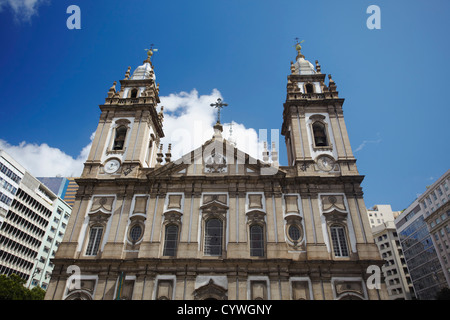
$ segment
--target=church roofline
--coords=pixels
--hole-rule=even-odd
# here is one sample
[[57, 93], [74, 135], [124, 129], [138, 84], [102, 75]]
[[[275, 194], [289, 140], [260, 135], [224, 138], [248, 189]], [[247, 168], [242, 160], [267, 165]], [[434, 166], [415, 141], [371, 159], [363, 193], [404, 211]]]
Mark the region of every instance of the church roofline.
[[[156, 168], [147, 174], [152, 176], [161, 175], [169, 171], [182, 170], [184, 167], [197, 161], [198, 157], [203, 157], [205, 149], [212, 144], [216, 144], [220, 148], [222, 145], [223, 156], [226, 158], [232, 155], [234, 163], [244, 164], [254, 168], [256, 170], [266, 167], [270, 167], [271, 165], [251, 156], [247, 153], [239, 149], [225, 139], [219, 140], [212, 138], [204, 143], [203, 145], [185, 154], [176, 160], [170, 162]], [[214, 174], [215, 178], [224, 175], [229, 175], [225, 173], [223, 174]], [[278, 171], [286, 173], [278, 168], [277, 169]]]

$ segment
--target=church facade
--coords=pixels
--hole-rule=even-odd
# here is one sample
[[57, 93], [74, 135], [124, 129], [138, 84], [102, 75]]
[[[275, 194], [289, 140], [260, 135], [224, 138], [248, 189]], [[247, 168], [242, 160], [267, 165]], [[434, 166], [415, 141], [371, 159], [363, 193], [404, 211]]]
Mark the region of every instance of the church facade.
[[291, 73], [287, 78], [287, 94], [283, 109], [281, 133], [285, 138], [288, 156], [288, 166], [278, 166], [276, 150], [272, 150], [272, 162], [267, 151], [262, 160], [254, 159], [222, 136], [222, 126], [219, 119], [214, 127], [214, 135], [200, 147], [178, 159], [171, 159], [170, 149], [164, 154], [159, 142], [164, 135], [162, 109], [158, 112], [159, 90], [151, 60], [152, 51], [148, 50], [148, 57], [132, 74], [129, 68], [120, 84], [120, 90], [116, 90], [116, 81], [110, 89], [101, 110], [100, 118], [93, 143], [81, 177], [76, 180], [79, 186], [69, 225], [53, 261], [55, 266], [45, 298], [49, 300], [81, 299], [104, 300], [120, 299], [149, 300], [165, 299], [188, 300], [214, 299], [221, 300], [284, 300], [387, 299], [383, 279], [375, 289], [368, 285], [370, 266], [381, 267], [383, 263], [372, 237], [361, 187], [363, 177], [358, 173], [345, 125], [342, 106], [345, 99], [339, 98], [334, 81], [329, 77], [328, 86], [316, 60], [316, 67], [304, 58], [298, 43], [296, 61], [291, 63]]

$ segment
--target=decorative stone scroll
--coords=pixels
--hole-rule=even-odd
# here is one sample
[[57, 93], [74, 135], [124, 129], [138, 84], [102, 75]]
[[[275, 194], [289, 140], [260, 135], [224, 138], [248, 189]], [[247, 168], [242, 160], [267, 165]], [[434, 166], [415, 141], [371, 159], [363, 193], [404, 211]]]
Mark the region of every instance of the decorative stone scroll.
[[343, 195], [327, 195], [325, 196], [321, 196], [321, 200], [322, 204], [323, 214], [328, 224], [335, 223], [346, 223], [347, 215], [348, 214]]
[[169, 224], [173, 223], [174, 224], [181, 225], [181, 223], [182, 213], [178, 211], [174, 210], [171, 210], [164, 213], [164, 224]]
[[106, 197], [107, 196], [94, 196], [91, 207], [90, 212], [98, 212], [96, 211], [111, 212], [112, 210], [112, 206], [114, 201], [114, 197], [110, 196]]
[[246, 213], [248, 226], [249, 225], [257, 224], [260, 225], [264, 225], [265, 223], [265, 219], [266, 213], [262, 211], [258, 210], [252, 210]]
[[93, 199], [90, 211], [88, 213], [90, 224], [100, 224], [105, 225], [107, 221], [112, 214], [112, 208], [114, 200], [114, 197], [95, 196]]
[[321, 197], [323, 209], [323, 211], [327, 211], [333, 209], [341, 210], [342, 211], [346, 211], [346, 207], [343, 195], [327, 195]]
[[220, 154], [216, 154], [216, 155], [208, 157], [205, 161], [205, 172], [208, 173], [226, 173], [227, 171], [227, 165], [226, 158]]
[[199, 281], [199, 278], [206, 278], [204, 277], [197, 277], [194, 293], [194, 299], [197, 300], [213, 299], [220, 300], [228, 300], [227, 293], [227, 282], [226, 277], [214, 276], [209, 278], [208, 282], [206, 284]]
[[364, 297], [364, 293], [363, 284], [361, 280], [336, 280], [338, 281], [334, 281], [334, 290], [336, 294], [336, 298], [339, 299], [363, 299]]
[[202, 211], [202, 216], [204, 220], [214, 217], [221, 218], [223, 221], [229, 208], [226, 204], [227, 202], [227, 195], [223, 194], [209, 194], [203, 196], [203, 204], [200, 208]]

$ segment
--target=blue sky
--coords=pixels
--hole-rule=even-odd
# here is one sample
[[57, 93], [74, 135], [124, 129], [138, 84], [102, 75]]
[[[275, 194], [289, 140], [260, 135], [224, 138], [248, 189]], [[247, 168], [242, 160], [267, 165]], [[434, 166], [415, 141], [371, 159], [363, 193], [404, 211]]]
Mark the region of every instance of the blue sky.
[[[254, 0], [175, 1], [34, 0], [32, 8], [21, 7], [22, 0], [0, 0], [0, 93], [1, 145], [27, 167], [33, 167], [32, 173], [40, 175], [39, 169], [48, 159], [50, 174], [65, 173], [59, 166], [71, 166], [84, 157], [99, 118], [99, 107], [113, 82], [123, 79], [128, 65], [134, 70], [145, 58], [145, 49], [153, 42], [158, 50], [153, 61], [161, 96], [193, 97], [193, 101], [204, 101], [219, 94], [230, 105], [222, 112], [222, 123], [234, 121], [248, 129], [280, 129], [282, 122], [282, 110], [286, 95], [286, 80], [296, 54], [294, 47], [296, 37], [304, 40], [302, 53], [312, 62], [319, 60], [323, 73], [332, 74], [341, 97], [345, 98], [344, 116], [360, 174], [364, 175], [363, 189], [367, 208], [377, 204], [391, 204], [394, 210], [402, 210], [449, 168], [449, 106], [446, 97], [450, 67], [449, 58], [450, 2], [445, 0], [415, 1], [350, 0], [346, 1]], [[66, 8], [73, 3], [81, 8], [81, 30], [68, 30]], [[371, 30], [366, 27], [367, 7], [374, 4], [381, 8], [381, 30]], [[280, 137], [280, 165], [287, 165], [283, 137]], [[52, 164], [52, 157], [59, 158], [60, 165]]]

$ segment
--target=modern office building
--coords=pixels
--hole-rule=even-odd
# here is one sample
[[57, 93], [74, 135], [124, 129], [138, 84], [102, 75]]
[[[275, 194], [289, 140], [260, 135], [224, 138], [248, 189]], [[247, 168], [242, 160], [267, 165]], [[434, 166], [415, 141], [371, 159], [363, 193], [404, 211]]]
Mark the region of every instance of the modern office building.
[[373, 228], [384, 223], [389, 221], [393, 222], [397, 216], [402, 212], [398, 211], [392, 211], [392, 209], [390, 205], [375, 205], [375, 206], [367, 210], [369, 221], [371, 228]]
[[406, 261], [416, 297], [421, 300], [431, 300], [435, 299], [436, 295], [442, 288], [447, 286], [447, 282], [432, 240], [425, 218], [425, 214], [418, 199], [417, 199], [396, 218], [395, 223], [404, 255]]
[[51, 260], [55, 257], [56, 252], [61, 244], [70, 216], [72, 208], [60, 198], [58, 197], [53, 198], [52, 213], [37, 257], [38, 260], [33, 271], [33, 275], [29, 282], [30, 287], [39, 286], [46, 290], [49, 284], [51, 274], [53, 270], [54, 266]]
[[69, 183], [69, 179], [64, 177], [36, 177], [36, 178], [50, 189], [54, 194], [62, 199], [64, 199]]
[[63, 199], [69, 206], [73, 207], [75, 200], [76, 193], [78, 189], [78, 185], [74, 177], [68, 177], [68, 183], [65, 194]]
[[385, 263], [382, 268], [384, 274], [386, 286], [388, 291], [389, 299], [394, 300], [408, 300], [415, 299], [414, 289], [409, 275], [409, 271], [407, 267], [403, 252], [395, 225], [393, 220], [389, 220], [372, 228], [374, 239], [379, 249], [381, 256], [385, 261]]
[[[53, 267], [51, 260], [55, 255], [57, 249], [62, 240], [71, 212], [71, 208], [44, 184], [34, 177], [2, 151], [2, 158], [13, 164], [18, 171], [13, 171], [10, 166], [7, 172], [8, 177], [14, 177], [16, 184], [14, 197], [10, 197], [9, 206], [0, 227], [0, 274], [8, 275], [15, 273], [25, 280], [27, 287], [39, 286], [46, 290]], [[1, 166], [5, 166], [4, 160]]]
[[418, 199], [419, 202], [422, 209], [425, 213], [425, 221], [427, 224], [436, 252], [447, 282], [447, 285], [450, 289], [450, 200], [450, 192], [449, 188], [450, 182], [450, 170], [449, 170], [429, 187], [427, 189]]
[[406, 263], [404, 258], [402, 249], [394, 222], [395, 218], [402, 212], [398, 211], [392, 211], [391, 205], [377, 205], [367, 210], [367, 213], [373, 236], [381, 255], [385, 262], [382, 268], [384, 274], [386, 286], [388, 291], [389, 299], [394, 300], [408, 300], [415, 298], [412, 285]]
[[0, 227], [8, 212], [14, 198], [15, 197], [21, 181], [25, 172], [25, 168], [23, 167], [3, 150], [0, 150]]

